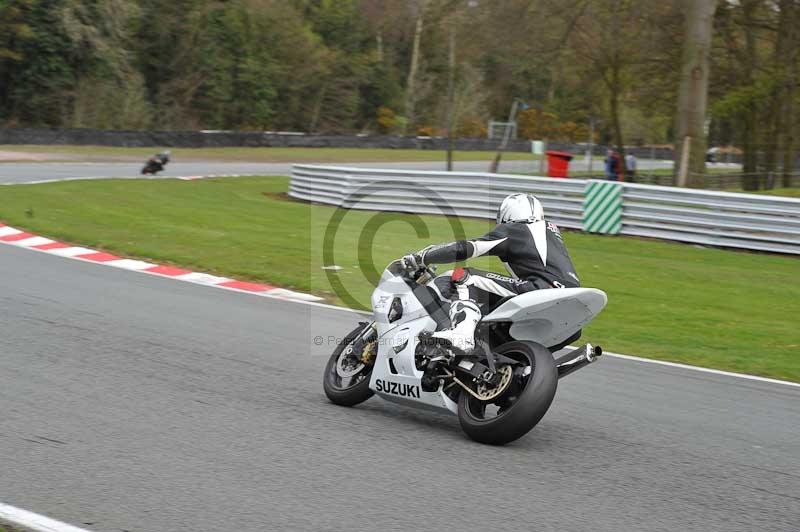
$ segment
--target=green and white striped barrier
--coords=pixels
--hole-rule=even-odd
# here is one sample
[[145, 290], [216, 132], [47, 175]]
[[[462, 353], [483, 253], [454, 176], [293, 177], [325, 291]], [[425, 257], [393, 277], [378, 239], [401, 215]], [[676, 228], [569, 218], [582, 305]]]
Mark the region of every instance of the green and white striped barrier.
[[621, 183], [605, 181], [589, 181], [586, 186], [585, 191], [583, 215], [583, 229], [588, 232], [608, 234], [618, 234], [622, 227], [622, 195], [623, 187]]

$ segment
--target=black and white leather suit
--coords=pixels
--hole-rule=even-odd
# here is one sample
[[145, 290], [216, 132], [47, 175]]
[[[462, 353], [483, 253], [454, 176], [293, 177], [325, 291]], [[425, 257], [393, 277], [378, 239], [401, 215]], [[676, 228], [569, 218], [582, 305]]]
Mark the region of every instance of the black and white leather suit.
[[433, 281], [434, 289], [446, 300], [475, 301], [483, 312], [501, 299], [538, 289], [551, 288], [580, 287], [580, 282], [558, 227], [552, 222], [542, 220], [533, 222], [516, 222], [500, 224], [482, 237], [471, 240], [464, 240], [429, 247], [419, 252], [422, 262], [429, 265], [453, 263], [487, 255], [496, 256], [504, 263], [510, 275], [502, 275], [473, 268], [465, 268], [463, 273], [457, 270], [451, 275], [441, 275]]

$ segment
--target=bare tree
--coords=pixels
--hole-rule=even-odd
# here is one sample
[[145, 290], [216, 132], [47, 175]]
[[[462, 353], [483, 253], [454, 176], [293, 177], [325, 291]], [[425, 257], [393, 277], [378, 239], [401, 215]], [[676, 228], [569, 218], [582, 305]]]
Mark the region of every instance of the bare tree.
[[[624, 143], [621, 116], [622, 100], [632, 84], [632, 68], [643, 61], [641, 50], [648, 38], [645, 32], [644, 22], [651, 7], [648, 2], [636, 2], [632, 0], [599, 0], [587, 4], [586, 9], [581, 11], [582, 15], [573, 24], [571, 35], [572, 44], [579, 56], [585, 61], [590, 73], [603, 86], [607, 101], [608, 123], [611, 129], [612, 142], [615, 144], [624, 164]], [[626, 28], [625, 32], [616, 31], [617, 28]]]
[[800, 21], [800, 7], [797, 0], [778, 0], [779, 16], [774, 54], [776, 84], [774, 97], [772, 137], [775, 143], [770, 158], [770, 170], [774, 170], [778, 159], [781, 159], [783, 187], [790, 187], [792, 183], [794, 160], [794, 100], [797, 95], [798, 46], [800, 48], [798, 25]]
[[423, 22], [426, 3], [424, 0], [419, 0], [412, 49], [412, 54], [406, 86], [405, 109], [405, 116], [406, 120], [402, 130], [405, 135], [408, 131], [408, 128], [414, 126], [415, 118], [416, 90], [415, 82], [419, 65], [420, 45], [423, 29]]
[[[685, 0], [686, 20], [680, 83], [679, 87], [675, 129], [675, 166], [677, 174], [677, 181], [680, 186], [702, 187], [704, 183], [706, 142], [705, 128], [709, 75], [709, 56], [711, 48], [713, 17], [716, 7], [717, 0]], [[689, 154], [683, 153], [688, 149]]]

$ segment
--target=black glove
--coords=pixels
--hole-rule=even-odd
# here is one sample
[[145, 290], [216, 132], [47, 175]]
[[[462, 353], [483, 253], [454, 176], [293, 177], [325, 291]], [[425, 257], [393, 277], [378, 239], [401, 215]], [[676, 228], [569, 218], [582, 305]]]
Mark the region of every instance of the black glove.
[[410, 271], [418, 271], [426, 267], [423, 262], [422, 255], [418, 253], [411, 254], [405, 255], [402, 259], [403, 264], [406, 269]]

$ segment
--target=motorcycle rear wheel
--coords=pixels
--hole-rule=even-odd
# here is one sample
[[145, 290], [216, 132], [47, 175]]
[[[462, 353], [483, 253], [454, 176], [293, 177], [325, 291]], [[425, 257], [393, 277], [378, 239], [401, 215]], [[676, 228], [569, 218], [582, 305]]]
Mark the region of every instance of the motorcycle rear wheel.
[[339, 370], [342, 356], [345, 356], [345, 350], [353, 344], [363, 330], [363, 326], [360, 326], [348, 334], [336, 348], [329, 359], [325, 369], [323, 384], [324, 391], [329, 400], [335, 404], [343, 406], [354, 406], [369, 399], [374, 393], [369, 387], [369, 383], [372, 370], [372, 366], [363, 365], [363, 369], [353, 368], [356, 372], [350, 377], [342, 377]]
[[496, 445], [504, 445], [521, 437], [531, 430], [544, 416], [552, 402], [557, 388], [558, 374], [552, 354], [542, 345], [527, 341], [512, 341], [498, 347], [493, 351], [521, 361], [524, 366], [531, 367], [528, 375], [519, 374], [520, 369], [515, 370], [516, 389], [498, 397], [496, 401], [481, 401], [462, 389], [458, 403], [458, 417], [463, 431], [472, 439], [481, 443]]

